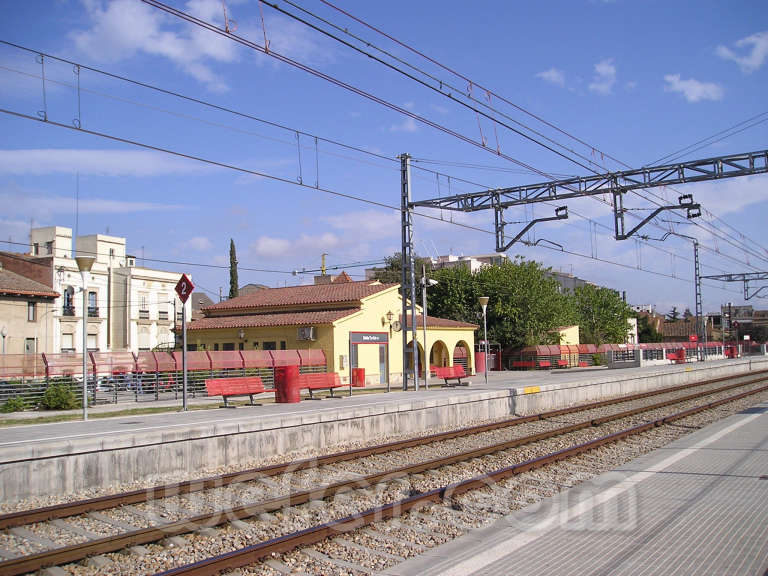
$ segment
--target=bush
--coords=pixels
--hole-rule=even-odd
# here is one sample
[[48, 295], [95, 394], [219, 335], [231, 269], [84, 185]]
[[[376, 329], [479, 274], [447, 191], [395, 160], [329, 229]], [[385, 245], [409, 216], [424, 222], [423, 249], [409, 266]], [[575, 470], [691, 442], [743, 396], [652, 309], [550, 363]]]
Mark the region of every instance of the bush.
[[0, 412], [5, 413], [24, 411], [26, 408], [26, 404], [23, 398], [17, 397], [10, 397], [0, 408]]
[[600, 354], [593, 354], [592, 357], [593, 363], [595, 366], [599, 366], [603, 365], [603, 356]]
[[54, 383], [49, 385], [44, 394], [41, 404], [41, 408], [48, 410], [65, 410], [78, 408], [78, 404], [74, 394], [68, 385], [64, 383]]

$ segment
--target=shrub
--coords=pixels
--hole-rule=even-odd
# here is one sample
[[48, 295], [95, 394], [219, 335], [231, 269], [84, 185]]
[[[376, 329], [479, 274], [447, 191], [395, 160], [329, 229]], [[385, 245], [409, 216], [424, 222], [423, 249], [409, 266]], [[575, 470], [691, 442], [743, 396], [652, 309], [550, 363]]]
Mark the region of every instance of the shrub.
[[593, 363], [595, 366], [599, 366], [603, 365], [603, 356], [600, 354], [593, 354], [592, 357]]
[[0, 412], [4, 413], [8, 413], [22, 411], [26, 410], [26, 404], [23, 398], [17, 397], [10, 397], [0, 408]]
[[74, 394], [68, 385], [64, 383], [54, 383], [49, 385], [45, 392], [41, 403], [41, 407], [46, 410], [65, 410], [77, 408], [78, 405]]

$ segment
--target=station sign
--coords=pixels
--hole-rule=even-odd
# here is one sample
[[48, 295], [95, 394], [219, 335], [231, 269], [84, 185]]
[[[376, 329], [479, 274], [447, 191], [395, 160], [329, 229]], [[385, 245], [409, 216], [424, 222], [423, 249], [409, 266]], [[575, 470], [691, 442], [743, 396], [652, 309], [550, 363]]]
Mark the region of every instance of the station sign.
[[388, 332], [374, 332], [370, 333], [366, 332], [349, 332], [349, 340], [351, 344], [368, 344], [381, 343], [385, 344], [388, 343]]

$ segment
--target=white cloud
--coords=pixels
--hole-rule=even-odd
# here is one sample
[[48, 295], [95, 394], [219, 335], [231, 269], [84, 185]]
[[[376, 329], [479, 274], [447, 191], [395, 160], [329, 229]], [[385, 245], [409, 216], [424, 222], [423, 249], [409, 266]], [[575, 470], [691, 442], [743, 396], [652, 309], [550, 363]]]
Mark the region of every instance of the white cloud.
[[400, 123], [391, 125], [389, 128], [389, 132], [398, 132], [413, 133], [417, 132], [419, 128], [417, 123], [415, 119], [411, 117], [407, 117]]
[[738, 49], [751, 47], [751, 50], [741, 56], [735, 51], [725, 46], [718, 46], [716, 52], [718, 56], [725, 60], [729, 60], [737, 63], [743, 73], [748, 74], [760, 69], [768, 56], [768, 31], [763, 31], [741, 39], [734, 44]]
[[349, 232], [358, 232], [363, 228], [367, 235], [372, 235], [377, 237], [396, 236], [400, 234], [400, 212], [390, 211], [366, 210], [364, 211], [349, 212], [332, 216], [321, 217], [320, 220], [327, 223], [334, 229]]
[[611, 94], [616, 80], [616, 68], [613, 63], [613, 59], [606, 59], [599, 62], [594, 66], [595, 74], [592, 81], [589, 85], [589, 90], [599, 94], [606, 95]]
[[718, 101], [722, 99], [724, 95], [724, 90], [720, 85], [713, 83], [701, 82], [692, 78], [690, 79], [681, 79], [680, 74], [670, 74], [663, 77], [666, 83], [664, 90], [671, 92], [676, 92], [682, 94], [688, 102], [694, 103], [703, 100], [709, 100]]
[[563, 87], [565, 86], [565, 73], [561, 70], [554, 68], [549, 69], [538, 73], [534, 77], [542, 79], [545, 81], [558, 86]]
[[[184, 32], [173, 31], [170, 24], [176, 24], [174, 19], [147, 5], [133, 0], [115, 0], [105, 3], [98, 0], [87, 0], [84, 4], [92, 27], [74, 32], [72, 37], [78, 49], [97, 60], [109, 62], [127, 59], [139, 54], [165, 57], [206, 86], [211, 91], [222, 92], [229, 88], [207, 61], [211, 60], [218, 64], [232, 62], [237, 59], [236, 45], [229, 40], [201, 29], [187, 26], [178, 29]], [[220, 3], [214, 0], [192, 0], [186, 4], [186, 10], [196, 16], [220, 25], [224, 21]]]
[[183, 174], [202, 171], [207, 169], [196, 162], [174, 157], [158, 152], [144, 151], [89, 149], [22, 149], [20, 150], [0, 150], [0, 173], [23, 175], [36, 174], [73, 173], [119, 176], [147, 177], [168, 174]]
[[266, 236], [262, 236], [249, 246], [248, 252], [249, 258], [265, 260], [276, 260], [301, 258], [305, 259], [309, 256], [329, 251], [339, 246], [342, 241], [333, 233], [324, 233], [316, 236], [302, 235], [295, 239], [290, 239]]
[[[72, 196], [49, 196], [44, 194], [32, 193], [22, 189], [0, 190], [0, 203], [6, 216], [29, 219], [31, 217], [38, 221], [51, 221], [57, 215], [65, 214], [72, 215], [75, 211], [75, 202]], [[121, 214], [133, 212], [159, 212], [183, 210], [184, 206], [150, 202], [117, 200], [106, 198], [81, 198], [77, 208], [80, 214]]]
[[202, 252], [210, 250], [212, 248], [212, 244], [210, 240], [206, 237], [202, 236], [197, 236], [189, 239], [185, 242], [185, 247], [197, 251]]
[[701, 203], [703, 208], [706, 208], [720, 216], [743, 212], [747, 207], [768, 201], [768, 177], [764, 175], [759, 176], [743, 177], [718, 181], [703, 182], [688, 186], [681, 186], [680, 189], [693, 194], [696, 202]]

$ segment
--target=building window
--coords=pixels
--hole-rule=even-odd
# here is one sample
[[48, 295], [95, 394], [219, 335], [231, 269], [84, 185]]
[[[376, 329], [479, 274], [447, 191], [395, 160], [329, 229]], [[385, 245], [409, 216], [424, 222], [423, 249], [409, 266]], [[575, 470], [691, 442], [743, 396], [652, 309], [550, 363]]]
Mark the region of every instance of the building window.
[[244, 342], [240, 342], [238, 348], [240, 351], [244, 350]]
[[25, 354], [32, 354], [36, 353], [36, 339], [34, 338], [26, 338], [25, 341]]
[[74, 290], [72, 286], [67, 286], [64, 290], [64, 299], [63, 308], [62, 312], [63, 316], [75, 316], [74, 297]]
[[265, 341], [263, 344], [263, 349], [266, 350], [276, 350], [276, 342], [274, 341]]
[[235, 350], [234, 343], [223, 343], [222, 348], [223, 351], [233, 351]]
[[280, 344], [280, 350], [286, 350], [286, 341], [281, 341]]
[[88, 308], [87, 313], [88, 317], [99, 317], [99, 311], [97, 303], [97, 293], [92, 291], [88, 293]]
[[74, 352], [74, 341], [73, 334], [69, 333], [61, 334], [61, 352], [65, 353], [68, 352]]
[[160, 310], [159, 312], [158, 310], [158, 320], [165, 321], [169, 320], [168, 319], [168, 313], [169, 312]]
[[253, 347], [254, 349], [258, 349], [259, 346], [258, 342], [254, 341], [253, 343]]
[[37, 318], [36, 309], [36, 302], [28, 302], [27, 310], [28, 312], [28, 321], [31, 322], [36, 322]]
[[149, 313], [148, 294], [144, 293], [139, 293], [139, 319], [143, 319], [145, 320], [149, 319]]
[[39, 245], [38, 243], [34, 243], [32, 249], [32, 255], [36, 255], [35, 256], [39, 255]]
[[197, 344], [188, 344], [187, 346], [187, 350], [190, 351], [197, 351], [198, 347], [197, 348]]
[[53, 253], [53, 241], [49, 241], [47, 242], [46, 243], [46, 254], [48, 255], [52, 255]]
[[87, 334], [87, 349], [90, 351], [98, 351], [98, 334]]

